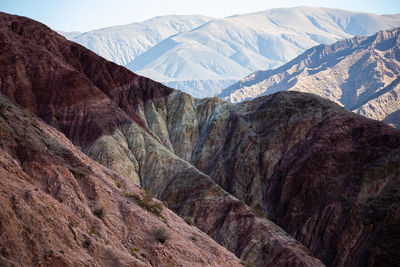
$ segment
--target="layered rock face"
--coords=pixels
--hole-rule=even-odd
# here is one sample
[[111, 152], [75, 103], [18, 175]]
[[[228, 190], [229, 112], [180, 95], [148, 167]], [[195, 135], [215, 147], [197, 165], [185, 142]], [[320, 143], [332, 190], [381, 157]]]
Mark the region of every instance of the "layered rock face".
[[[399, 131], [383, 124], [348, 112], [342, 107], [316, 96], [297, 92], [283, 92], [235, 105], [216, 99], [196, 100], [181, 94], [169, 95], [167, 112], [164, 117], [168, 131], [157, 134], [169, 139], [176, 154], [190, 162], [211, 177], [226, 190], [275, 222], [304, 244], [326, 264], [334, 266], [391, 265], [399, 263], [398, 250], [394, 244], [399, 242], [397, 231], [399, 220], [397, 203], [399, 199], [400, 141]], [[164, 112], [162, 107], [159, 114]]]
[[[146, 205], [158, 206], [160, 213], [154, 214], [145, 210], [144, 205], [129, 196], [136, 196], [145, 200], [144, 191], [124, 177], [103, 167], [77, 150], [64, 135], [27, 111], [22, 110], [4, 96], [0, 94], [0, 207], [0, 266], [167, 266], [171, 265], [192, 266], [240, 266], [240, 260], [198, 229], [187, 224], [179, 217], [156, 200], [147, 199]], [[160, 243], [159, 229], [164, 229], [166, 235], [164, 243]]]
[[[0, 41], [6, 49], [1, 52], [0, 65], [0, 91], [60, 130], [87, 155], [126, 178], [124, 186], [130, 190], [137, 184], [147, 189], [170, 208], [194, 224], [249, 265], [319, 266], [323, 264], [314, 255], [329, 265], [392, 265], [398, 263], [398, 217], [400, 153], [400, 134], [398, 130], [348, 112], [339, 106], [319, 97], [303, 93], [285, 92], [238, 104], [227, 103], [217, 98], [196, 99], [129, 72], [124, 68], [108, 62], [80, 46], [66, 40], [39, 23], [2, 13], [0, 17], [1, 22]], [[287, 234], [270, 220], [275, 222], [306, 245], [308, 249]]]
[[399, 84], [400, 64], [400, 28], [390, 30], [382, 31], [370, 37], [357, 37], [339, 41], [332, 45], [321, 45], [308, 50], [298, 57], [279, 68], [273, 70], [256, 72], [242, 80], [222, 91], [219, 97], [232, 102], [237, 102], [252, 99], [258, 96], [274, 93], [280, 91], [297, 91], [314, 93], [342, 105], [349, 110], [372, 119], [381, 120], [399, 129], [400, 122], [398, 112], [400, 108], [399, 100], [400, 88]]
[[166, 125], [161, 119], [147, 120], [156, 110], [154, 106], [155, 100], [167, 100], [169, 95], [178, 93], [160, 84], [134, 74], [124, 68], [107, 61], [78, 45], [68, 41], [43, 25], [25, 18], [7, 15], [3, 13], [1, 17], [1, 40], [3, 49], [1, 59], [0, 75], [2, 83], [0, 88], [1, 92], [60, 130], [78, 147], [93, 158], [127, 178], [130, 184], [139, 184], [148, 189], [182, 216], [189, 216], [188, 220], [193, 221], [197, 226], [249, 264], [263, 265], [267, 264], [305, 266], [321, 266], [321, 262], [310, 255], [303, 246], [270, 221], [259, 217], [252, 209], [225, 191], [208, 176], [172, 152], [173, 148], [168, 139], [157, 135]]

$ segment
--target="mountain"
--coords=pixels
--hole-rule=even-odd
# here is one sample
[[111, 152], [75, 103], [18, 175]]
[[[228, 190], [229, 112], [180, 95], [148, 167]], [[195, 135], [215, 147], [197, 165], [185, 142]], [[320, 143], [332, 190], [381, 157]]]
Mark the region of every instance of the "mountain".
[[[381, 30], [400, 26], [400, 15], [380, 15], [325, 8], [298, 7], [294, 8], [273, 9], [255, 13], [239, 15], [218, 19], [200, 19], [180, 31], [169, 31], [161, 36], [153, 37], [158, 30], [165, 27], [164, 17], [154, 19], [142, 24], [148, 25], [151, 21], [151, 32], [136, 28], [141, 24], [113, 27], [76, 36], [72, 39], [108, 59], [125, 66], [129, 69], [139, 74], [153, 79], [188, 93], [196, 97], [212, 96], [230, 85], [255, 71], [275, 68], [287, 62], [312, 47], [321, 44], [331, 44], [340, 39], [353, 37], [355, 35], [369, 35]], [[148, 42], [149, 39], [156, 39], [152, 42]]]
[[178, 33], [188, 31], [200, 26], [210, 20], [208, 17], [196, 15], [189, 16], [179, 15], [170, 15], [168, 16], [162, 16], [147, 20], [143, 22], [105, 28], [82, 33], [72, 32], [59, 32], [69, 39], [83, 45], [98, 54], [109, 60], [121, 65], [126, 65], [139, 55], [143, 53], [163, 40]]
[[67, 32], [63, 31], [56, 30], [57, 33], [64, 36], [68, 39], [73, 39], [73, 38], [82, 34], [82, 32], [76, 31]]
[[400, 119], [399, 115], [400, 105], [398, 100], [400, 96], [399, 76], [400, 72], [400, 27], [390, 30], [382, 31], [369, 37], [356, 37], [339, 41], [332, 45], [320, 45], [308, 50], [298, 57], [286, 64], [274, 70], [256, 72], [222, 91], [219, 97], [232, 102], [237, 102], [280, 91], [289, 90], [307, 92], [319, 95], [342, 105], [349, 110], [372, 119], [381, 120], [395, 127], [400, 127]]
[[[29, 112], [23, 110], [4, 95], [0, 95], [0, 178], [1, 187], [0, 198], [1, 202], [0, 217], [0, 266], [159, 266], [167, 264], [175, 265], [200, 266], [206, 263], [215, 266], [240, 266], [240, 260], [198, 229], [189, 225], [181, 218], [154, 199], [148, 199], [143, 191], [127, 179], [93, 161], [74, 147], [64, 135]], [[133, 196], [145, 199], [152, 205], [159, 208], [161, 213], [149, 212], [122, 191], [121, 186]], [[165, 231], [165, 241], [157, 231]]]
[[[0, 13], [0, 41], [1, 45], [0, 62], [0, 92], [63, 133], [77, 148], [103, 165], [117, 172], [122, 178], [116, 178], [115, 182], [97, 175], [97, 183], [82, 179], [82, 187], [91, 205], [110, 205], [113, 211], [122, 213], [119, 218], [130, 227], [106, 220], [107, 225], [120, 234], [116, 236], [128, 252], [136, 247], [147, 246], [147, 239], [154, 241], [154, 235], [149, 236], [152, 230], [153, 222], [123, 203], [134, 201], [145, 209], [167, 219], [164, 227], [171, 236], [181, 230], [179, 224], [170, 223], [166, 214], [157, 211], [161, 208], [144, 197], [137, 196], [137, 185], [145, 187], [153, 195], [162, 200], [176, 212], [243, 260], [260, 265], [322, 266], [322, 262], [305, 252], [306, 248], [269, 220], [263, 219], [250, 207], [224, 190], [208, 176], [186, 161], [174, 154], [169, 141], [156, 134], [166, 128], [155, 108], [158, 101], [179, 93], [158, 83], [137, 75], [122, 67], [108, 61], [79, 45], [67, 40], [44, 25], [26, 18]], [[44, 181], [40, 188], [42, 194], [48, 194], [49, 186], [53, 186], [56, 194], [63, 194], [63, 186], [48, 179], [59, 179], [64, 183], [69, 183], [61, 175], [47, 171], [47, 163], [39, 158], [38, 162], [26, 165], [26, 172], [36, 174], [30, 178], [36, 183]], [[185, 241], [180, 249], [171, 246], [187, 257], [171, 256], [156, 244], [147, 249], [158, 259], [152, 265], [168, 264], [167, 258], [174, 263], [184, 264], [192, 253], [186, 250]], [[218, 258], [222, 248], [216, 248], [212, 245], [203, 251], [210, 251], [210, 261], [204, 258], [203, 264], [224, 266], [230, 262], [232, 266], [237, 266], [235, 259], [223, 254]], [[55, 145], [63, 156], [55, 158], [62, 164], [72, 158], [72, 173], [81, 178], [85, 178], [89, 171], [60, 147]], [[114, 266], [113, 253], [92, 253], [96, 265]], [[112, 188], [114, 183], [122, 188], [117, 191], [106, 191], [103, 199], [99, 197], [98, 181]], [[196, 243], [197, 229], [192, 234], [183, 229], [182, 236], [176, 238], [190, 239]], [[131, 229], [137, 227], [136, 220], [147, 226], [138, 230], [144, 236], [142, 241]], [[46, 144], [37, 143], [33, 141], [36, 150], [45, 152], [54, 148]], [[4, 253], [4, 262], [17, 261], [16, 254]], [[270, 244], [271, 249], [267, 252], [261, 244], [254, 244], [255, 240], [262, 240]], [[58, 210], [49, 215], [56, 226], [59, 221]], [[36, 158], [29, 150], [21, 148], [20, 155]], [[42, 257], [42, 250], [34, 250], [32, 257]], [[21, 241], [12, 249], [26, 250]], [[26, 137], [28, 142], [31, 138], [22, 132], [19, 141]], [[7, 211], [13, 208], [12, 203], [6, 202]], [[14, 165], [5, 165], [6, 169], [11, 171]], [[5, 190], [5, 198], [13, 198]], [[199, 245], [206, 246], [203, 237]], [[153, 224], [156, 229], [162, 221]], [[41, 215], [32, 212], [33, 218]], [[12, 132], [4, 136], [14, 137]], [[78, 255], [72, 261], [79, 262]], [[228, 261], [219, 265], [224, 258]], [[89, 224], [87, 232], [92, 232]], [[43, 245], [43, 250], [51, 248]], [[95, 228], [101, 237], [102, 232]], [[23, 191], [18, 196], [23, 197]], [[45, 227], [50, 223], [45, 221]]]
[[[197, 99], [130, 72], [125, 68], [107, 61], [77, 44], [68, 41], [43, 25], [29, 19], [0, 13], [0, 92], [26, 109], [27, 119], [36, 116], [63, 133], [72, 143], [73, 153], [80, 153], [78, 149], [107, 168], [103, 172], [115, 173], [117, 179], [108, 179], [100, 174], [93, 178], [82, 179], [89, 171], [59, 146], [39, 142], [27, 134], [7, 131], [3, 139], [20, 136], [15, 144], [32, 141], [39, 155], [56, 150], [49, 158], [61, 164], [71, 165], [90, 201], [100, 200], [102, 193], [96, 183], [103, 183], [115, 190], [101, 199], [104, 206], [113, 203], [110, 211], [129, 214], [130, 221], [120, 217], [128, 226], [120, 228], [120, 224], [105, 220], [106, 227], [116, 227], [125, 238], [121, 244], [129, 251], [136, 246], [138, 237], [130, 229], [136, 227], [136, 220], [147, 226], [143, 231], [144, 243], [150, 241], [148, 221], [142, 219], [142, 213], [136, 213], [136, 203], [146, 210], [151, 222], [166, 223], [169, 234], [181, 231], [180, 225], [169, 224], [168, 209], [159, 213], [158, 202], [149, 198], [149, 193], [138, 196], [141, 191], [137, 186], [142, 186], [172, 210], [240, 258], [245, 266], [267, 266], [395, 266], [399, 264], [399, 206], [400, 132], [384, 124], [352, 113], [330, 101], [311, 94], [296, 92], [282, 92], [237, 104], [229, 103], [217, 98]], [[33, 174], [30, 181], [37, 184], [41, 194], [62, 194], [64, 186], [55, 186], [49, 179], [56, 177], [72, 186], [63, 176], [55, 176], [40, 159], [34, 164], [21, 165]], [[163, 246], [174, 248], [168, 239], [164, 245], [158, 243], [145, 250], [154, 254], [152, 265], [168, 264], [169, 250], [162, 250]], [[20, 157], [37, 158], [23, 147], [13, 160], [3, 165], [11, 173]], [[220, 247], [213, 246], [202, 251], [216, 251], [210, 255], [218, 266], [220, 260], [225, 259], [235, 265], [236, 261], [227, 254], [218, 258]], [[106, 265], [115, 265], [106, 261], [108, 253], [92, 253], [93, 258]], [[36, 134], [35, 130], [25, 124], [10, 121], [10, 125], [24, 129], [29, 133]], [[57, 211], [46, 217], [54, 219], [43, 222], [46, 227], [52, 222], [61, 224]], [[0, 249], [4, 261], [14, 261], [16, 256]], [[184, 265], [187, 258], [176, 256], [172, 262]], [[181, 238], [196, 241], [184, 228]], [[3, 190], [4, 199], [14, 199], [9, 190]], [[5, 210], [12, 210], [15, 202], [4, 202]], [[184, 244], [178, 250], [183, 255], [189, 255]], [[21, 219], [40, 217], [39, 211]], [[117, 196], [128, 201], [126, 210]], [[22, 251], [26, 250], [21, 241], [15, 247]], [[17, 198], [25, 196], [23, 189], [15, 194]], [[17, 113], [6, 107], [4, 112]], [[36, 249], [32, 255], [43, 255]], [[22, 236], [37, 231], [27, 230]]]

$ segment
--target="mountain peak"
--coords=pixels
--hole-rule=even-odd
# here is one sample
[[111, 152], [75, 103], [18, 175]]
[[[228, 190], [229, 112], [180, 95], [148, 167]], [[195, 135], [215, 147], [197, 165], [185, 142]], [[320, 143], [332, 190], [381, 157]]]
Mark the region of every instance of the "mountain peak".
[[[199, 16], [164, 16], [129, 25], [112, 27], [79, 35], [69, 35], [72, 40], [81, 44], [109, 60], [125, 66], [141, 75], [148, 77], [198, 97], [211, 96], [230, 85], [255, 71], [275, 68], [287, 62], [313, 46], [320, 44], [331, 44], [341, 39], [359, 35], [367, 35], [400, 25], [400, 15], [384, 16], [374, 14], [334, 9], [302, 6], [291, 8], [279, 8], [221, 18], [211, 18]], [[174, 46], [170, 45], [172, 39], [176, 42]]]
[[[400, 91], [397, 78], [400, 73], [400, 66], [399, 62], [400, 56], [399, 46], [400, 42], [400, 27], [382, 31], [368, 37], [359, 36], [349, 39], [341, 40], [331, 45], [322, 45], [309, 49], [301, 55], [277, 69], [266, 71], [258, 71], [224, 90], [219, 96], [227, 100], [234, 102], [250, 99], [258, 96], [286, 90], [293, 90], [313, 93], [327, 98], [342, 105], [352, 111], [367, 117], [384, 121], [400, 108], [396, 99]], [[399, 122], [390, 121], [394, 126], [398, 126]]]

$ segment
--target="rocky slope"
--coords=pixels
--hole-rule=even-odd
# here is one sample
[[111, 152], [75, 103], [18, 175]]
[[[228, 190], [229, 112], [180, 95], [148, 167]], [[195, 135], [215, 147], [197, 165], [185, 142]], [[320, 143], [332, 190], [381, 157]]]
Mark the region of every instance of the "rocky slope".
[[[249, 265], [262, 266], [318, 266], [323, 265], [314, 255], [330, 266], [368, 265], [375, 266], [399, 264], [398, 242], [399, 206], [400, 132], [381, 123], [363, 118], [319, 97], [298, 92], [284, 92], [238, 104], [227, 103], [217, 98], [197, 99], [136, 75], [123, 68], [105, 60], [76, 44], [69, 42], [44, 26], [28, 19], [1, 14], [0, 42], [3, 48], [0, 59], [0, 91], [62, 131], [72, 142], [93, 159], [126, 177], [128, 182], [143, 186], [189, 222], [194, 224]], [[308, 247], [304, 247], [271, 221], [275, 222]]]
[[[311, 47], [320, 44], [330, 44], [340, 39], [347, 38], [357, 35], [369, 35], [378, 31], [400, 26], [400, 15], [380, 15], [325, 8], [302, 7], [288, 8], [273, 9], [260, 12], [213, 19], [195, 16], [182, 17], [178, 16], [156, 18], [145, 22], [123, 26], [112, 27], [76, 35], [72, 39], [108, 59], [123, 65], [137, 73], [178, 89], [197, 97], [212, 96], [236, 81], [255, 71], [275, 68], [287, 62]], [[179, 30], [175, 31], [175, 23], [179, 19]]]
[[379, 123], [353, 115], [336, 105], [320, 98], [302, 93], [286, 92], [258, 98], [253, 101], [235, 105], [216, 100], [184, 100], [184, 96], [178, 96], [173, 100], [169, 100], [169, 111], [165, 117], [168, 126], [170, 139], [176, 153], [191, 162], [229, 192], [281, 226], [308, 247], [313, 254], [329, 266], [391, 266], [399, 264], [399, 250], [395, 244], [399, 242], [398, 230], [399, 220], [398, 216], [400, 155], [400, 131]]
[[[240, 266], [240, 260], [198, 229], [185, 223], [182, 219], [154, 199], [146, 198], [144, 191], [124, 177], [103, 167], [77, 150], [67, 138], [57, 130], [49, 126], [32, 114], [18, 107], [3, 95], [0, 95], [0, 256], [0, 266], [177, 266]], [[165, 229], [165, 241], [157, 230]], [[143, 203], [130, 196], [142, 198]], [[156, 210], [149, 210], [153, 205]]]
[[[68, 41], [43, 25], [28, 19], [2, 13], [0, 17], [0, 40], [2, 47], [0, 62], [1, 92], [61, 131], [80, 149], [103, 165], [116, 171], [123, 176], [132, 184], [138, 184], [150, 190], [152, 194], [165, 201], [169, 207], [208, 234], [215, 240], [233, 252], [245, 262], [260, 266], [270, 264], [276, 265], [321, 266], [321, 262], [307, 253], [305, 247], [288, 235], [280, 228], [268, 220], [259, 217], [252, 209], [225, 191], [208, 176], [183, 159], [174, 154], [170, 142], [156, 133], [166, 125], [160, 120], [147, 120], [147, 116], [157, 111], [151, 107], [155, 100], [167, 99], [170, 94], [177, 95], [175, 91], [160, 84], [134, 74], [124, 68], [105, 60], [77, 44]], [[266, 250], [264, 244], [269, 244]], [[146, 110], [139, 108], [146, 106]]]
[[400, 95], [399, 77], [400, 73], [400, 28], [383, 31], [369, 37], [357, 37], [339, 41], [332, 45], [322, 45], [313, 48], [281, 67], [274, 70], [256, 72], [224, 90], [219, 97], [232, 102], [237, 102], [280, 91], [298, 91], [314, 93], [340, 104], [349, 110], [372, 119], [382, 120], [395, 127], [400, 127], [400, 122], [398, 114], [400, 107], [398, 99]]

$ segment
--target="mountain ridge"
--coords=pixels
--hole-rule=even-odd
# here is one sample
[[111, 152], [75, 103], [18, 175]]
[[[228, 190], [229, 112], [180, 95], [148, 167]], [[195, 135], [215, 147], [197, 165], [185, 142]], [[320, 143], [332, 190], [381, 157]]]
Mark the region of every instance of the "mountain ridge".
[[[125, 68], [108, 61], [79, 45], [68, 41], [41, 24], [28, 19], [0, 13], [0, 91], [19, 104], [62, 132], [77, 147], [94, 160], [125, 178], [119, 188], [110, 180], [106, 184], [129, 199], [111, 196], [102, 198], [106, 203], [121, 200], [132, 203], [132, 209], [122, 209], [122, 214], [131, 211], [132, 220], [141, 219], [141, 213], [135, 214], [137, 202], [146, 208], [145, 198], [137, 199], [129, 194], [139, 184], [170, 208], [237, 256], [247, 265], [302, 266], [395, 265], [399, 263], [397, 243], [399, 216], [397, 203], [399, 199], [400, 132], [382, 123], [367, 119], [352, 113], [332, 102], [311, 94], [296, 92], [281, 92], [238, 104], [229, 103], [217, 98], [197, 99], [130, 72]], [[101, 184], [99, 180], [83, 187], [87, 196], [94, 199], [103, 192], [95, 189]], [[41, 173], [47, 169], [39, 164], [26, 164], [26, 170], [40, 170], [34, 181], [54, 177]], [[37, 149], [63, 151], [60, 147], [35, 142]], [[10, 123], [14, 127], [36, 135], [35, 130], [22, 124]], [[124, 240], [124, 249], [133, 249], [136, 244], [134, 237]], [[164, 245], [158, 244], [153, 243], [150, 249], [157, 259], [157, 254]], [[59, 160], [69, 163], [71, 159], [67, 151]], [[17, 156], [23, 158], [33, 156], [21, 149]], [[28, 147], [36, 139], [26, 138]], [[6, 259], [12, 260], [14, 256], [4, 252]], [[71, 173], [80, 176], [79, 169], [73, 169]], [[55, 186], [52, 192], [58, 192], [64, 188]], [[44, 190], [54, 184], [45, 182]], [[13, 199], [6, 190], [4, 198]], [[12, 203], [6, 202], [7, 208], [12, 209]], [[162, 218], [152, 218], [163, 224]], [[11, 162], [6, 162], [6, 168], [10, 169]], [[84, 183], [93, 179], [79, 179]], [[75, 162], [74, 168], [82, 166]]]
[[[322, 43], [332, 43], [343, 38], [347, 38], [357, 35], [368, 35], [384, 29], [400, 25], [400, 15], [382, 15], [325, 8], [298, 7], [269, 10], [220, 18], [211, 19], [184, 31], [162, 38], [136, 53], [130, 52], [129, 60], [113, 59], [116, 63], [121, 63], [139, 74], [153, 79], [191, 94], [196, 97], [204, 97], [213, 95], [226, 87], [227, 80], [240, 80], [245, 76], [257, 70], [274, 68], [289, 61], [309, 48]], [[109, 59], [113, 58], [106, 51], [117, 51], [115, 46], [108, 46], [109, 43], [125, 42], [123, 36], [119, 37], [118, 32], [115, 32], [115, 37], [106, 34], [107, 40], [99, 40], [103, 51], [95, 48], [89, 43], [78, 36], [73, 40], [102, 55]], [[124, 55], [129, 51], [137, 49], [133, 45], [119, 50]], [[96, 38], [101, 36], [101, 30]]]
[[[331, 45], [320, 45], [308, 50], [298, 57], [278, 68], [273, 70], [256, 72], [224, 90], [219, 96], [224, 99], [235, 102], [253, 98], [257, 96], [284, 90], [294, 90], [313, 93], [329, 99], [360, 115], [383, 121], [400, 108], [397, 103], [399, 92], [398, 76], [400, 72], [399, 37], [400, 28], [395, 28], [390, 30], [382, 31], [367, 37], [356, 37], [339, 41]], [[400, 121], [390, 120], [393, 126], [398, 127]]]
[[[290, 264], [296, 266], [323, 266], [320, 261], [304, 251], [304, 246], [286, 234], [283, 230], [267, 219], [262, 219], [248, 206], [225, 191], [208, 176], [186, 161], [175, 155], [170, 141], [157, 134], [166, 129], [156, 110], [155, 101], [168, 101], [170, 94], [175, 96], [178, 92], [161, 84], [137, 75], [114, 63], [107, 61], [78, 44], [68, 41], [54, 32], [44, 25], [26, 18], [0, 13], [0, 41], [3, 45], [0, 60], [1, 92], [63, 133], [88, 156], [121, 175], [126, 183], [120, 186], [125, 190], [140, 185], [149, 190], [151, 194], [163, 200], [172, 209], [218, 242], [237, 255], [245, 262], [250, 261], [259, 265], [268, 264]], [[261, 243], [254, 246], [253, 237], [271, 242], [271, 251], [263, 252]], [[135, 244], [132, 240], [124, 244], [127, 249]], [[221, 222], [220, 218], [230, 218]], [[153, 253], [160, 251], [154, 248]], [[111, 197], [106, 201], [114, 201]]]

